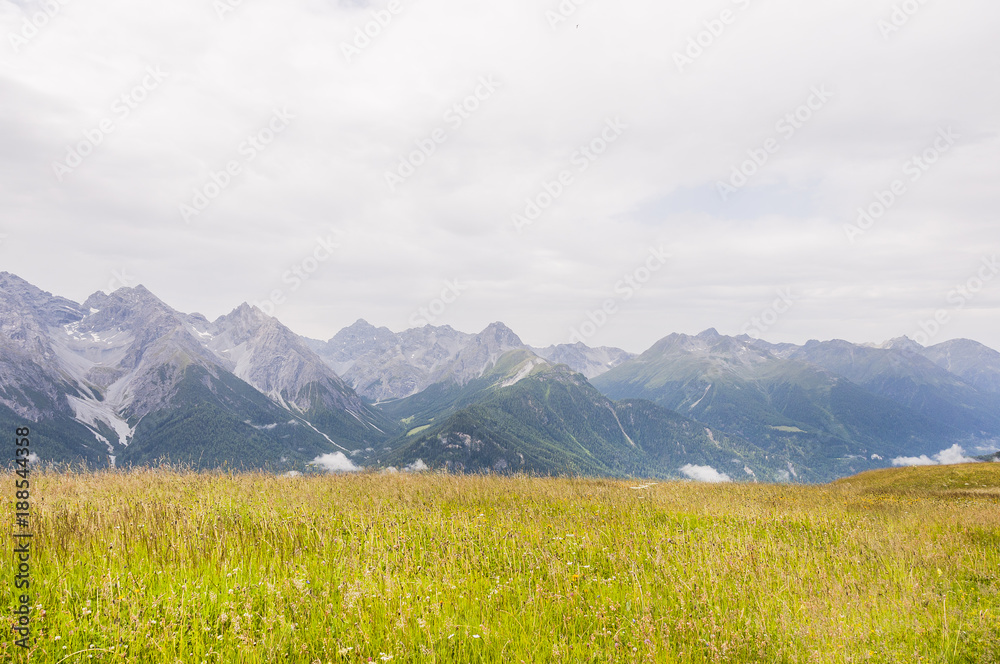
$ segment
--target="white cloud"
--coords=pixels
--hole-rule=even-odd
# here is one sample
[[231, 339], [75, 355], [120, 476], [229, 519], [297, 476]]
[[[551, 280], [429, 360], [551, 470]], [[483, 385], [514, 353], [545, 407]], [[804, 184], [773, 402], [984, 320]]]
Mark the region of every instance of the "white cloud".
[[931, 458], [926, 455], [922, 455], [918, 457], [899, 457], [892, 460], [892, 466], [920, 466], [943, 465], [950, 465], [970, 463], [976, 463], [978, 460], [966, 456], [964, 449], [960, 445], [956, 444], [951, 447], [936, 454]]
[[322, 455], [313, 460], [310, 465], [317, 466], [331, 473], [338, 472], [356, 472], [361, 469], [353, 463], [341, 452], [337, 452], [330, 454]]
[[421, 472], [429, 470], [429, 466], [421, 459], [417, 459], [416, 461], [409, 465], [403, 469], [409, 472]]
[[892, 459], [892, 466], [927, 466], [938, 465], [938, 463], [926, 455], [922, 455], [919, 457], [900, 457]]
[[710, 466], [700, 466], [688, 464], [680, 468], [680, 472], [691, 479], [699, 482], [712, 483], [727, 483], [733, 481], [728, 474], [721, 473]]
[[976, 463], [977, 459], [967, 457], [963, 448], [957, 444], [935, 455], [937, 462], [942, 465], [950, 465], [972, 463]]

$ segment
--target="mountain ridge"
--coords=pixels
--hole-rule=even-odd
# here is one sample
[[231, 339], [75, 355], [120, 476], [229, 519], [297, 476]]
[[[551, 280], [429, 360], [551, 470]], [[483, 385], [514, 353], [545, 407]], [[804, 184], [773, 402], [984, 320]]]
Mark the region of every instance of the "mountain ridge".
[[[717, 475], [739, 479], [819, 481], [889, 464], [892, 458], [940, 458], [937, 453], [956, 444], [983, 458], [1000, 449], [1000, 353], [971, 340], [953, 340], [925, 348], [904, 337], [877, 344], [855, 344], [840, 340], [774, 344], [744, 336], [730, 337], [710, 328], [696, 335], [668, 334], [637, 355], [612, 347], [592, 348], [581, 343], [532, 348], [500, 320], [474, 334], [431, 324], [397, 333], [359, 319], [324, 342], [303, 337], [246, 302], [212, 321], [199, 314], [176, 311], [143, 286], [94, 293], [80, 304], [52, 295], [9, 273], [0, 273], [0, 423], [33, 421], [46, 442], [38, 449], [42, 459], [93, 464], [150, 464], [164, 457], [206, 466], [231, 465], [302, 471], [315, 463], [343, 469], [421, 464], [467, 471], [517, 471], [680, 477], [682, 467], [719, 466]], [[475, 451], [465, 444], [466, 438], [484, 443]]]

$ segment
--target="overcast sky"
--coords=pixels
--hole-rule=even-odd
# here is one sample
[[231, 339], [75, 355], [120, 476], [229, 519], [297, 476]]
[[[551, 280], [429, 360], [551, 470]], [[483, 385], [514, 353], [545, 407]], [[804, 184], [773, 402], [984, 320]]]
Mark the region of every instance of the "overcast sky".
[[[324, 340], [360, 317], [398, 331], [424, 321], [473, 332], [501, 319], [534, 346], [567, 342], [573, 337], [639, 352], [670, 332], [750, 333], [775, 342], [838, 338], [876, 342], [906, 334], [930, 343], [968, 336], [1000, 349], [997, 211], [1000, 207], [1000, 5], [993, 0], [820, 0], [658, 1], [458, 0], [324, 0], [0, 1], [0, 266], [46, 290], [81, 301], [94, 291], [142, 283], [176, 309], [217, 317], [245, 301], [256, 302], [297, 332]], [[873, 216], [858, 224], [860, 207]]]

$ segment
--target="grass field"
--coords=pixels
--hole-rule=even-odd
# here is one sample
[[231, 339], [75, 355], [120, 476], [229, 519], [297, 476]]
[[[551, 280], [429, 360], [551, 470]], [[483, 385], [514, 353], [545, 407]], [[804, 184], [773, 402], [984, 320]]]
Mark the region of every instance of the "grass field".
[[[420, 474], [286, 477], [186, 473], [166, 470], [87, 474], [35, 474], [32, 485], [35, 551], [32, 563], [35, 644], [31, 662], [923, 662], [1000, 662], [1000, 463], [972, 466], [881, 471], [826, 486], [716, 485]], [[0, 605], [14, 606], [14, 558], [0, 558]], [[7, 627], [0, 638], [0, 661], [26, 661]], [[13, 475], [0, 515], [13, 524]]]

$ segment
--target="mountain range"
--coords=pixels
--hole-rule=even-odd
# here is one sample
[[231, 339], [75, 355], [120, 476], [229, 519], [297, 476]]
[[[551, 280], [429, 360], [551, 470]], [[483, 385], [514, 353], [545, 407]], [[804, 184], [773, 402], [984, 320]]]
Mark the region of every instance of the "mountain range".
[[780, 344], [708, 330], [696, 336], [669, 334], [639, 356], [614, 348], [592, 348], [580, 343], [537, 348], [527, 345], [503, 323], [493, 323], [477, 335], [429, 325], [396, 333], [360, 320], [325, 341], [304, 338], [247, 303], [213, 321], [174, 310], [142, 286], [96, 293], [81, 304], [47, 293], [12, 274], [0, 272], [0, 427], [31, 426], [37, 460], [95, 467], [182, 463], [201, 468], [262, 468], [278, 472], [382, 468], [660, 478], [686, 477], [716, 481], [822, 481], [891, 464], [893, 459], [929, 457], [956, 446], [985, 458], [1000, 448], [1000, 353], [971, 340], [955, 340], [925, 348], [904, 337], [877, 346], [835, 341]]

